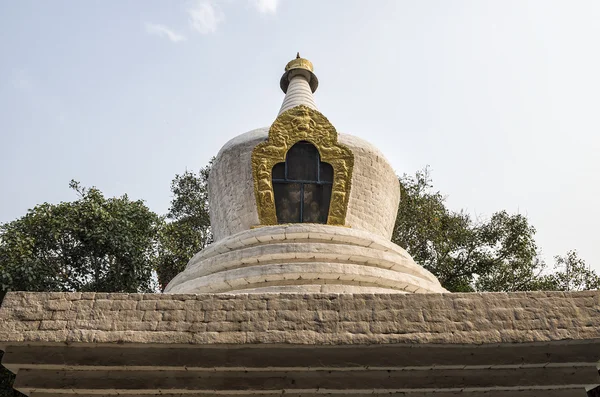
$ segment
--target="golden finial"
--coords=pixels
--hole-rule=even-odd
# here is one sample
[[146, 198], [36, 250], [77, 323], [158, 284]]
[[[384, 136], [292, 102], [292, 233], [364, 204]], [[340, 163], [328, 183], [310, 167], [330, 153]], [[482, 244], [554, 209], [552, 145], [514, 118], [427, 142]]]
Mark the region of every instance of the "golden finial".
[[311, 88], [312, 92], [316, 91], [318, 84], [318, 80], [316, 76], [313, 71], [313, 65], [310, 61], [306, 59], [301, 57], [299, 52], [297, 52], [296, 58], [286, 64], [285, 68], [285, 72], [280, 81], [280, 86], [284, 93], [286, 93], [289, 82], [288, 78], [290, 73], [295, 69], [297, 73], [303, 70], [309, 73], [306, 76]]
[[299, 53], [298, 51], [296, 58], [291, 61], [286, 65], [285, 70], [286, 71], [288, 71], [292, 69], [305, 69], [311, 71], [309, 72], [313, 72], [313, 67], [312, 63], [308, 60], [304, 58], [301, 58]]

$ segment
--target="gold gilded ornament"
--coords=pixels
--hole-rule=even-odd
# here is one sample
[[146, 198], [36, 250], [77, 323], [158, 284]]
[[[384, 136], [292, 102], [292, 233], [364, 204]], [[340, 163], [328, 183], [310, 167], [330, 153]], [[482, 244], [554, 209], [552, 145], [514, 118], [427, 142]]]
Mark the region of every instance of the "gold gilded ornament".
[[345, 221], [351, 184], [354, 161], [354, 156], [349, 148], [337, 142], [338, 136], [336, 130], [323, 114], [304, 105], [299, 105], [280, 114], [270, 128], [267, 140], [257, 145], [252, 152], [252, 167], [256, 200], [259, 219], [261, 225], [274, 225], [278, 223], [276, 213], [272, 181], [272, 170], [274, 165], [285, 161], [288, 149], [298, 142], [307, 141], [314, 145], [318, 150], [322, 161], [330, 164], [334, 171], [334, 177], [327, 224], [341, 226], [345, 225]]
[[313, 64], [308, 60], [300, 57], [300, 55], [298, 52], [296, 59], [293, 60], [288, 63], [285, 68], [285, 71], [290, 71], [288, 70], [299, 68], [308, 70], [312, 72], [314, 71]]

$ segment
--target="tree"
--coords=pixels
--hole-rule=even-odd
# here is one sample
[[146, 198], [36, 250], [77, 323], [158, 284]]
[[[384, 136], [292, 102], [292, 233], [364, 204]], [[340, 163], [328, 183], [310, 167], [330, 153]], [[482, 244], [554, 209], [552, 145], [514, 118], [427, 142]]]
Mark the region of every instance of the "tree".
[[392, 241], [406, 249], [411, 255], [415, 261], [436, 275], [445, 287], [455, 291], [469, 291], [472, 272], [478, 261], [473, 254], [477, 245], [474, 232], [470, 227], [471, 219], [464, 213], [454, 213], [445, 208], [444, 197], [438, 192], [433, 192], [428, 170], [416, 172], [415, 177], [407, 176], [400, 178], [401, 186], [401, 199], [393, 235]]
[[159, 222], [158, 216], [147, 208], [142, 201], [130, 201], [126, 195], [116, 198], [105, 198], [97, 188], [85, 189], [73, 180], [69, 186], [79, 194], [77, 201], [54, 204], [45, 203], [34, 207], [23, 217], [0, 226], [0, 281], [2, 297], [8, 290], [39, 291], [95, 291], [118, 292], [153, 292], [151, 261]]
[[584, 260], [580, 258], [575, 250], [570, 250], [565, 256], [555, 256], [555, 260], [554, 273], [543, 276], [542, 281], [547, 289], [567, 291], [588, 290], [593, 290], [600, 289], [600, 277], [586, 264]]
[[556, 257], [557, 267], [569, 268], [569, 272], [557, 272], [549, 274], [549, 269], [540, 256], [534, 237], [535, 229], [523, 215], [499, 211], [486, 220], [474, 220], [464, 211], [450, 211], [445, 204], [445, 197], [433, 188], [428, 168], [413, 175], [400, 177], [401, 189], [401, 200], [392, 240], [407, 250], [417, 262], [436, 275], [444, 287], [451, 291], [506, 291], [583, 289], [598, 288], [600, 284], [598, 277], [571, 251], [564, 257]]
[[[115, 292], [152, 292], [156, 289], [152, 280], [152, 259], [155, 239], [160, 218], [147, 208], [142, 201], [130, 201], [127, 196], [106, 199], [97, 188], [85, 189], [73, 180], [69, 186], [78, 193], [79, 198], [72, 202], [64, 202], [56, 205], [45, 203], [30, 209], [24, 217], [0, 226], [0, 302], [8, 290], [35, 291], [92, 291]], [[0, 396], [25, 396], [13, 389], [14, 375], [2, 367], [0, 371]]]
[[118, 198], [105, 198], [97, 188], [82, 188], [79, 183], [72, 181], [70, 186], [79, 196], [77, 200], [54, 205], [46, 203], [38, 205], [21, 218], [0, 226], [0, 300], [7, 290], [45, 291], [150, 292], [157, 291], [152, 275], [155, 269], [162, 289], [178, 273], [183, 270], [191, 257], [211, 242], [207, 181], [210, 163], [197, 174], [187, 171], [180, 175], [176, 175], [171, 184], [173, 197], [169, 211], [165, 217], [160, 217], [148, 209], [142, 201], [130, 201], [126, 195]]
[[163, 225], [159, 234], [159, 247], [155, 265], [161, 290], [179, 273], [184, 270], [187, 263], [193, 255], [212, 242], [212, 235], [210, 229], [210, 223], [208, 199], [208, 177], [212, 161], [207, 166], [200, 170], [198, 174], [187, 171], [181, 175], [176, 175], [171, 184], [171, 191], [173, 195], [169, 211], [166, 217], [168, 221]]

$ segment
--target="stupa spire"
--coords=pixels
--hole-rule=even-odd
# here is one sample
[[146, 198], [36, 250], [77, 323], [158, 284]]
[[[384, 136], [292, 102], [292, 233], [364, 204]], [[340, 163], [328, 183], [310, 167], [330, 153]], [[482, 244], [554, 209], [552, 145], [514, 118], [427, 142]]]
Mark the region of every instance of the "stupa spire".
[[370, 144], [356, 137], [338, 133], [329, 120], [317, 110], [313, 98], [318, 82], [312, 63], [298, 54], [285, 68], [280, 84], [285, 96], [279, 115], [269, 127], [252, 131], [234, 138], [223, 146], [212, 164], [208, 184], [213, 243], [194, 256], [187, 265], [166, 287], [166, 293], [221, 293], [236, 294], [294, 292], [355, 293], [447, 293], [434, 275], [414, 262], [406, 251], [390, 241], [395, 225], [400, 197], [400, 188], [396, 172], [379, 151]]
[[318, 80], [316, 76], [313, 72], [313, 66], [311, 62], [305, 58], [301, 58], [298, 51], [296, 58], [288, 63], [285, 68], [285, 71], [280, 81], [280, 86], [282, 90], [286, 95], [281, 106], [279, 113], [280, 114], [287, 110], [299, 105], [304, 105], [313, 109], [317, 110], [313, 95], [318, 86]]

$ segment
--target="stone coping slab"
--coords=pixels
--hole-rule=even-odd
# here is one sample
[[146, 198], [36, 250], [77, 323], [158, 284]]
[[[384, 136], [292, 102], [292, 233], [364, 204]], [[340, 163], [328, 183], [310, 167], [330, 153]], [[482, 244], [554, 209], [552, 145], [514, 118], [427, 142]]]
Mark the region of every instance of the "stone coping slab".
[[0, 347], [28, 344], [145, 344], [149, 345], [280, 344], [313, 345], [432, 344], [469, 345], [591, 340], [600, 338], [600, 291], [578, 292], [468, 293], [442, 294], [249, 294], [245, 295], [203, 294], [41, 293], [13, 292], [7, 294], [0, 310]]

